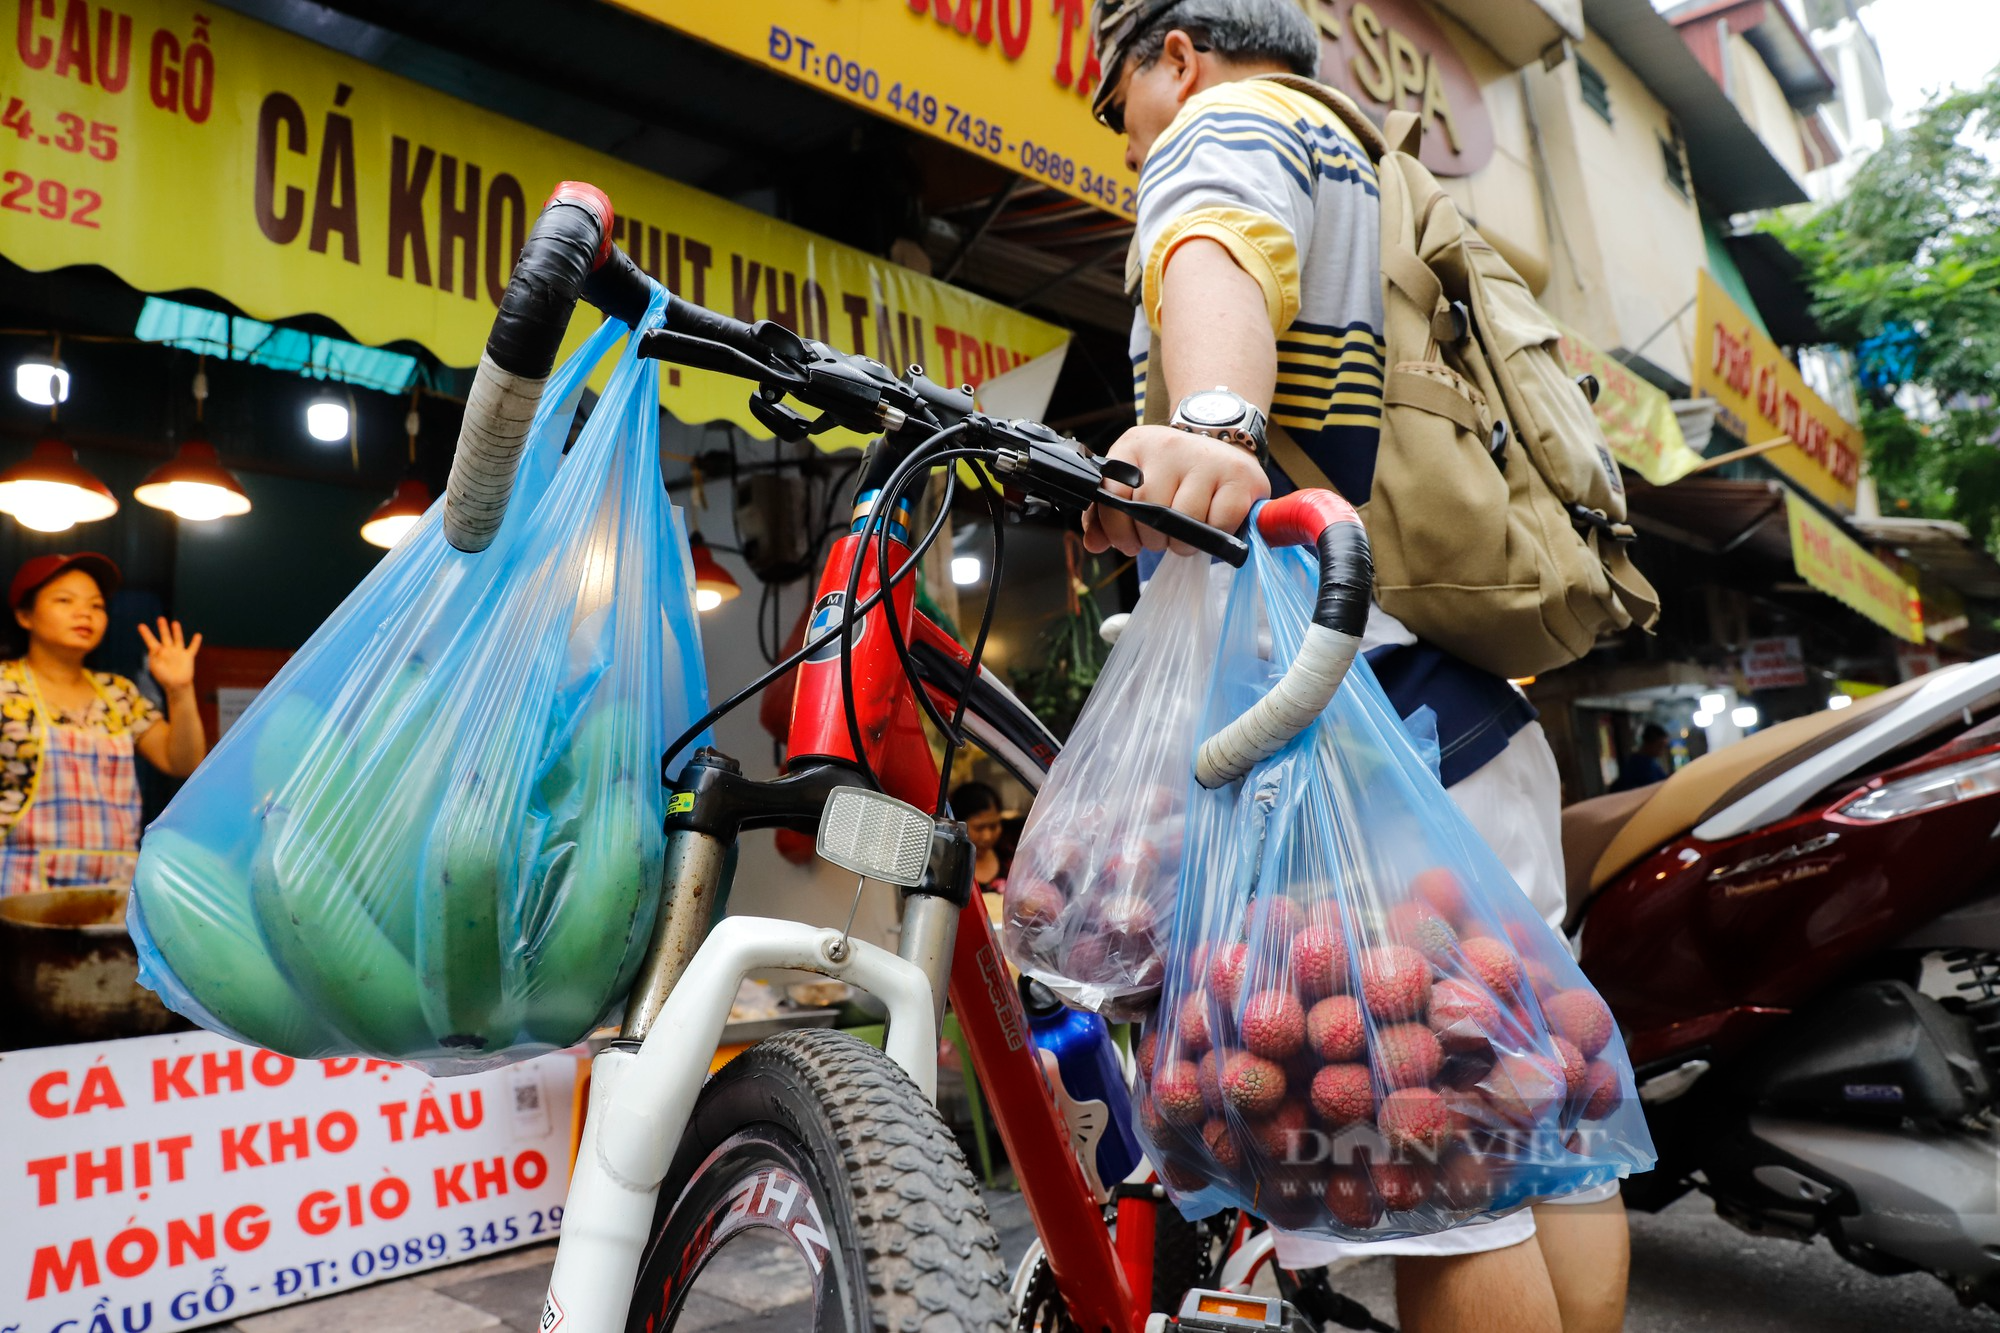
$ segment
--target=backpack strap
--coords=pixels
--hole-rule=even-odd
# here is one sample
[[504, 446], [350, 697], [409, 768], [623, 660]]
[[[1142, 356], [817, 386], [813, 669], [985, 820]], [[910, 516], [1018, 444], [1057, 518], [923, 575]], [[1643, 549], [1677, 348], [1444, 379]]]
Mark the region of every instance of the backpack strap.
[[1372, 162], [1377, 162], [1391, 150], [1390, 142], [1353, 100], [1344, 93], [1318, 81], [1287, 73], [1257, 76], [1262, 79], [1279, 85], [1317, 100], [1333, 111], [1360, 142]]

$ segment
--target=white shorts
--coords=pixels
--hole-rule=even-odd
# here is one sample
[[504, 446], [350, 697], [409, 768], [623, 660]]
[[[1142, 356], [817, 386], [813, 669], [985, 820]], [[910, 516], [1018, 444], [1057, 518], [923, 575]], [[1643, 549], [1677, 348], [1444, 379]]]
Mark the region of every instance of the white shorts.
[[[1560, 838], [1561, 782], [1553, 754], [1538, 721], [1519, 730], [1502, 753], [1447, 790], [1477, 832], [1487, 841], [1536, 909], [1559, 935], [1566, 910], [1565, 880]], [[1273, 1229], [1278, 1263], [1291, 1270], [1317, 1268], [1342, 1259], [1387, 1255], [1438, 1256], [1477, 1253], [1507, 1248], [1532, 1238], [1535, 1232], [1532, 1210], [1523, 1208], [1506, 1216], [1421, 1237], [1367, 1242], [1343, 1242]], [[1546, 1202], [1550, 1204], [1579, 1205], [1601, 1202], [1618, 1194], [1618, 1182], [1614, 1181]]]

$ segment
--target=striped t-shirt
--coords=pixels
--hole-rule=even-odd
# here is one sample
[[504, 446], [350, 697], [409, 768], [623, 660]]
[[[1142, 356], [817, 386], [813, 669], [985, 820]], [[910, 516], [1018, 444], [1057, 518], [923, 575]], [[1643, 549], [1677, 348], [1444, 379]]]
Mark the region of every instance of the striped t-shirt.
[[[1139, 301], [1131, 342], [1135, 398], [1143, 421], [1150, 342], [1158, 329], [1162, 274], [1175, 247], [1196, 237], [1222, 244], [1262, 289], [1278, 351], [1277, 378], [1270, 416], [1349, 500], [1359, 506], [1369, 499], [1379, 441], [1384, 377], [1378, 185], [1369, 156], [1331, 107], [1269, 78], [1220, 83], [1190, 98], [1151, 150], [1139, 174], [1134, 279]], [[1376, 607], [1363, 646], [1394, 707], [1406, 718], [1426, 706], [1436, 715], [1443, 782], [1449, 787], [1499, 754], [1536, 712], [1512, 685], [1419, 640]], [[1289, 479], [1273, 469], [1274, 494], [1295, 489]]]
[[1137, 200], [1138, 253], [1142, 261], [1141, 305], [1132, 335], [1136, 395], [1142, 397], [1150, 336], [1158, 327], [1162, 272], [1175, 246], [1203, 237], [1222, 244], [1262, 288], [1278, 349], [1278, 379], [1270, 415], [1354, 504], [1366, 502], [1372, 481], [1383, 393], [1382, 303], [1379, 273], [1379, 205], [1375, 171], [1365, 152], [1330, 107], [1265, 78], [1219, 84], [1192, 97], [1153, 147], [1141, 171]]

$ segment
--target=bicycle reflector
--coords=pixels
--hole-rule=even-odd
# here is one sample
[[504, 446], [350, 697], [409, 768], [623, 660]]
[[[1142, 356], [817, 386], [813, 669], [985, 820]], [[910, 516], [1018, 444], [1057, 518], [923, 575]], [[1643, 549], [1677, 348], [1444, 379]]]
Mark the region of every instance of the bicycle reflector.
[[933, 831], [933, 817], [913, 806], [882, 793], [859, 787], [838, 787], [829, 794], [819, 826], [817, 853], [829, 862], [868, 878], [911, 888], [921, 884], [928, 864]]
[[1187, 1292], [1174, 1323], [1175, 1328], [1193, 1333], [1277, 1333], [1289, 1326], [1292, 1311], [1282, 1299], [1197, 1289]]

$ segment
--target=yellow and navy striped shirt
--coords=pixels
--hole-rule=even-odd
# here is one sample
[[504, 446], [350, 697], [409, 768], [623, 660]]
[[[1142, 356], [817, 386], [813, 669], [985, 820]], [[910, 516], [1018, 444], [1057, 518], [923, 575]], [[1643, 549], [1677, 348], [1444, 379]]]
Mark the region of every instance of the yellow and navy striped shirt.
[[[1359, 506], [1370, 496], [1380, 435], [1384, 376], [1378, 187], [1373, 164], [1336, 114], [1322, 102], [1267, 78], [1218, 85], [1191, 97], [1154, 146], [1141, 170], [1137, 202], [1138, 311], [1132, 337], [1135, 397], [1144, 421], [1148, 348], [1158, 327], [1162, 273], [1175, 247], [1198, 236], [1222, 244], [1262, 288], [1278, 352], [1278, 376], [1270, 415], [1346, 497]], [[1412, 636], [1411, 632], [1375, 607], [1363, 645], [1370, 664], [1398, 714], [1408, 718], [1427, 707], [1435, 718], [1441, 780], [1449, 787], [1496, 757], [1537, 714], [1518, 689]], [[1274, 492], [1290, 489], [1274, 468]]]
[[1155, 144], [1142, 168], [1137, 198], [1138, 255], [1142, 260], [1140, 302], [1132, 337], [1135, 397], [1143, 397], [1150, 335], [1158, 328], [1162, 273], [1176, 246], [1204, 237], [1223, 245], [1262, 288], [1278, 351], [1278, 376], [1271, 417], [1356, 505], [1368, 500], [1380, 430], [1383, 380], [1378, 191], [1374, 168], [1363, 149], [1330, 107], [1267, 78], [1220, 84], [1193, 96]]

